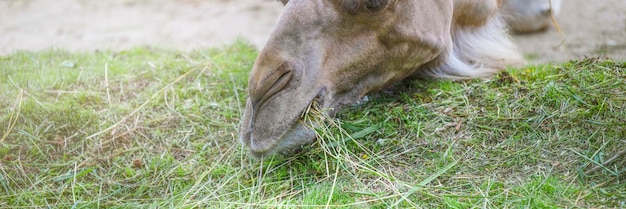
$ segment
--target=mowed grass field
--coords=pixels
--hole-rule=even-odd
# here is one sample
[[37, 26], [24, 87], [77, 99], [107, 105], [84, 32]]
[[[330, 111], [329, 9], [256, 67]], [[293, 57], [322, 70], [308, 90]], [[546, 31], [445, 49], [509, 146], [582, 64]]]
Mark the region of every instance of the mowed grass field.
[[81, 53], [68, 53], [63, 51], [19, 52], [0, 58], [0, 208], [382, 208], [626, 208], [626, 64], [623, 60], [588, 58], [555, 65], [543, 65], [512, 69], [492, 79], [459, 82], [419, 80], [405, 81], [386, 91], [370, 96], [368, 101], [348, 108], [335, 119], [324, 119], [318, 126], [318, 141], [299, 154], [292, 156], [278, 156], [262, 161], [251, 159], [238, 140], [238, 127], [245, 102], [248, 76], [257, 53], [250, 45], [240, 42], [227, 47], [188, 52], [141, 48], [119, 52], [100, 51]]

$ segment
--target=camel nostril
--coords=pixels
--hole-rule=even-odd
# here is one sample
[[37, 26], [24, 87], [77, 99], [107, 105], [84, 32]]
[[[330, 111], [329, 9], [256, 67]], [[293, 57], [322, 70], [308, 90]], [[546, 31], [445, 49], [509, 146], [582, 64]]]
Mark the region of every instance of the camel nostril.
[[274, 70], [267, 68], [263, 68], [266, 70], [258, 70], [262, 72], [253, 77], [251, 75], [251, 81], [249, 85], [249, 89], [251, 102], [254, 110], [258, 110], [258, 108], [262, 105], [271, 97], [284, 89], [290, 82], [292, 78], [293, 74], [293, 67], [290, 66], [288, 62], [284, 62], [281, 66]]

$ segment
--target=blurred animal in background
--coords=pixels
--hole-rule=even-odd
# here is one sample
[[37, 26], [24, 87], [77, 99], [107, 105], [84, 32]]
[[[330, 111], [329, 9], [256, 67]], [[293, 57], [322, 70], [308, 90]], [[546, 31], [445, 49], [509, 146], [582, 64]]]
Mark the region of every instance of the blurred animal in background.
[[524, 61], [517, 48], [509, 39], [508, 31], [499, 11], [500, 0], [289, 0], [281, 0], [286, 4], [276, 26], [264, 48], [259, 54], [251, 71], [248, 86], [248, 96], [240, 128], [240, 140], [249, 150], [253, 156], [260, 158], [276, 153], [290, 152], [315, 141], [315, 125], [307, 116], [312, 112], [322, 112], [332, 117], [345, 106], [358, 102], [362, 97], [408, 77], [416, 75], [426, 77], [458, 80], [489, 77], [512, 65], [521, 65]]
[[561, 6], [561, 0], [503, 0], [502, 5], [502, 13], [509, 26], [514, 31], [518, 33], [527, 33], [543, 31], [550, 27], [553, 23], [552, 17], [556, 18], [559, 15]]

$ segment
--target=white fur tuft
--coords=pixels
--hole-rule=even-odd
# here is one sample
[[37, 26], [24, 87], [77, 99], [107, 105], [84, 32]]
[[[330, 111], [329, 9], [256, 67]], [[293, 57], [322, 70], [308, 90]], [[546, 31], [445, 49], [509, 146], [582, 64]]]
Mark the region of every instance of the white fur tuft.
[[453, 46], [444, 63], [437, 67], [428, 71], [426, 75], [438, 78], [457, 80], [489, 77], [503, 70], [508, 66], [524, 65], [525, 61], [520, 54], [516, 45], [512, 43], [503, 20], [498, 16], [488, 21], [488, 23], [480, 27], [474, 27], [456, 28], [452, 33]]

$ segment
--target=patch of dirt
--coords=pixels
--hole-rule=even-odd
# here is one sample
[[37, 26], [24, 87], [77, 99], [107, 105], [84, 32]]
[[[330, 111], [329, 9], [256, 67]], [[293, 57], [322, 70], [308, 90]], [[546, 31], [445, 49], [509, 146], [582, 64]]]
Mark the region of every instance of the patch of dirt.
[[514, 35], [514, 40], [524, 53], [530, 57], [530, 63], [562, 62], [572, 59], [598, 56], [609, 57], [621, 60], [626, 59], [626, 1], [622, 0], [605, 0], [599, 1], [577, 0], [565, 0], [562, 4], [561, 14], [557, 19], [563, 33], [562, 35], [553, 27], [542, 33]]
[[[6, 54], [19, 50], [40, 50], [50, 48], [56, 48], [74, 51], [87, 51], [108, 49], [121, 50], [136, 46], [149, 45], [184, 50], [206, 47], [214, 47], [231, 43], [239, 37], [246, 39], [260, 49], [264, 45], [282, 9], [282, 4], [273, 0], [111, 0], [103, 1], [81, 0], [1, 0], [0, 5], [0, 55]], [[564, 34], [565, 39], [553, 28], [543, 33], [520, 35], [515, 35], [514, 39], [532, 63], [560, 62], [586, 56], [606, 56], [621, 59], [626, 58], [626, 1], [615, 0], [590, 1], [586, 0], [568, 0], [563, 3], [562, 13], [558, 20]]]
[[50, 47], [75, 51], [86, 51], [98, 49], [107, 49], [120, 50], [140, 45], [150, 45], [184, 50], [196, 48], [219, 46], [234, 42], [239, 35], [257, 46], [263, 45], [269, 35], [282, 8], [282, 4], [269, 0], [108, 0], [104, 1], [84, 0], [0, 0], [0, 54], [6, 54], [16, 50], [42, 50]]

